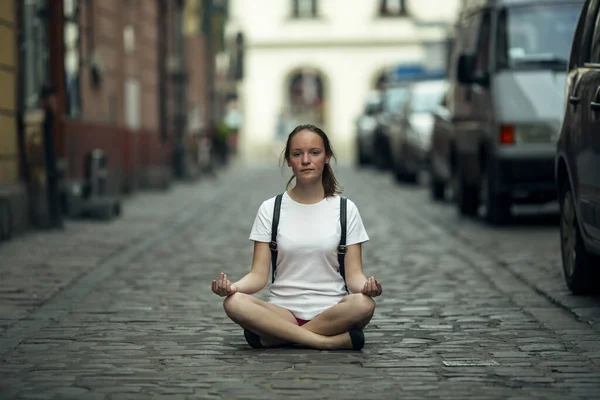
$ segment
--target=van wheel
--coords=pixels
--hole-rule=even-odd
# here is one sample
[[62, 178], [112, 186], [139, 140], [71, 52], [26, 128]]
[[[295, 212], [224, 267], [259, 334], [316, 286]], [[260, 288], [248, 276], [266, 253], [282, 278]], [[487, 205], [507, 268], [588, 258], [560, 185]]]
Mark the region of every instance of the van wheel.
[[598, 271], [591, 268], [600, 266], [600, 258], [590, 255], [587, 251], [585, 247], [576, 215], [574, 198], [568, 185], [561, 199], [561, 219], [560, 224], [562, 261], [564, 275], [568, 288], [576, 295], [597, 293], [599, 288], [597, 282]]

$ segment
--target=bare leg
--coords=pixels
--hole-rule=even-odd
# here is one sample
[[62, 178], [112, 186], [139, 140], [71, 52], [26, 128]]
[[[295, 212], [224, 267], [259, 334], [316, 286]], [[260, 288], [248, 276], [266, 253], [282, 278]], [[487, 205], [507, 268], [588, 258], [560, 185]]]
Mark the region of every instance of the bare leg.
[[344, 333], [349, 331], [351, 327], [356, 326], [362, 329], [369, 323], [373, 315], [375, 308], [375, 302], [371, 297], [360, 294], [350, 294], [342, 299], [339, 303], [326, 310], [309, 322], [303, 325], [304, 328], [316, 333], [327, 336], [332, 336]]
[[332, 336], [324, 336], [303, 328], [297, 325], [294, 318], [293, 323], [290, 317], [284, 316], [280, 313], [266, 307], [257, 304], [258, 299], [253, 298], [252, 296], [240, 293], [237, 293], [225, 299], [224, 303], [224, 307], [227, 314], [232, 320], [244, 328], [256, 333], [262, 337], [271, 338], [275, 338], [288, 343], [295, 343], [306, 346], [319, 349], [348, 349], [352, 348], [352, 344], [349, 335], [343, 334]]
[[[283, 318], [297, 325], [296, 317], [288, 310], [284, 308], [274, 304], [267, 302], [263, 301], [252, 296], [249, 296], [250, 300], [258, 305], [274, 312], [281, 316]], [[274, 337], [264, 335], [260, 335], [260, 341], [263, 346], [270, 348], [287, 346], [292, 344], [288, 342]]]

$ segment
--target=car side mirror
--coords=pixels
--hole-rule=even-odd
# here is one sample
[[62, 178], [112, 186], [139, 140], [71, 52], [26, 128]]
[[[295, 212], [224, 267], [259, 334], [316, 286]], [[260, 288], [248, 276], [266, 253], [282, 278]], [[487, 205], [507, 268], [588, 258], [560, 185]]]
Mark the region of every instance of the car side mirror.
[[457, 70], [457, 78], [460, 84], [470, 84], [474, 82], [474, 78], [473, 74], [475, 65], [475, 55], [467, 53], [464, 53], [459, 56]]

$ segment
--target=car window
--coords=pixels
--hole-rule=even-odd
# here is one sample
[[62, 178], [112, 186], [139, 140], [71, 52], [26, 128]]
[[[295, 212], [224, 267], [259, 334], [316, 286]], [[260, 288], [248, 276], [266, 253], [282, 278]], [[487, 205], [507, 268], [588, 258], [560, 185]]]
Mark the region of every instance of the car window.
[[384, 94], [385, 98], [384, 103], [384, 110], [387, 112], [396, 112], [400, 110], [403, 106], [408, 96], [408, 89], [405, 87], [394, 87], [386, 90]]
[[565, 70], [567, 66], [570, 52], [572, 39], [583, 2], [578, 2], [535, 4], [523, 6], [515, 6], [502, 9], [499, 14], [498, 23], [497, 52], [497, 68], [502, 69], [525, 68], [555, 68], [559, 70]]
[[579, 66], [581, 62], [582, 44], [583, 33], [585, 26], [586, 18], [590, 4], [594, 1], [586, 0], [586, 2], [582, 8], [572, 42], [570, 58], [569, 69], [570, 70]]
[[585, 22], [582, 35], [580, 57], [579, 61], [581, 65], [591, 61], [592, 36], [594, 33], [598, 11], [599, 10], [600, 0], [591, 0], [589, 4], [585, 18]]
[[418, 113], [425, 112], [434, 112], [438, 107], [446, 92], [446, 84], [440, 84], [438, 85], [416, 85], [412, 92], [410, 107], [412, 112]]
[[589, 58], [591, 62], [596, 64], [600, 64], [600, 13], [598, 7], [600, 3], [599, 1], [594, 1], [596, 4], [596, 9], [594, 10], [596, 15], [593, 33], [591, 41], [591, 53]]
[[476, 61], [476, 72], [485, 72], [489, 71], [490, 42], [491, 34], [491, 16], [490, 12], [486, 10], [482, 16], [479, 30], [478, 39]]
[[464, 45], [463, 50], [465, 52], [473, 53], [477, 50], [478, 38], [478, 32], [482, 15], [482, 12], [477, 12], [467, 17], [464, 22], [464, 31], [466, 36]]
[[460, 21], [457, 25], [456, 39], [453, 48], [451, 58], [449, 65], [448, 75], [454, 77], [457, 75], [457, 65], [459, 56], [464, 53], [472, 53], [476, 50], [476, 45], [478, 21], [480, 20], [480, 13], [476, 13], [465, 17], [461, 17]]

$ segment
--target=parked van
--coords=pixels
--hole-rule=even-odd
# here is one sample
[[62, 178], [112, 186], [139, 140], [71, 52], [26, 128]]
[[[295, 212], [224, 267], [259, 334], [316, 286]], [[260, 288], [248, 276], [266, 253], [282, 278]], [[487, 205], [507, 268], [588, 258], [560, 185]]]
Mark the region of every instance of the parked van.
[[485, 207], [487, 220], [491, 223], [501, 223], [509, 217], [512, 203], [543, 203], [556, 200], [554, 169], [556, 143], [562, 120], [565, 96], [566, 70], [574, 31], [584, 0], [466, 0], [460, 14], [456, 44], [453, 56], [453, 81], [448, 99], [454, 122], [456, 162], [454, 174], [456, 204], [463, 215], [475, 215], [482, 203]]

